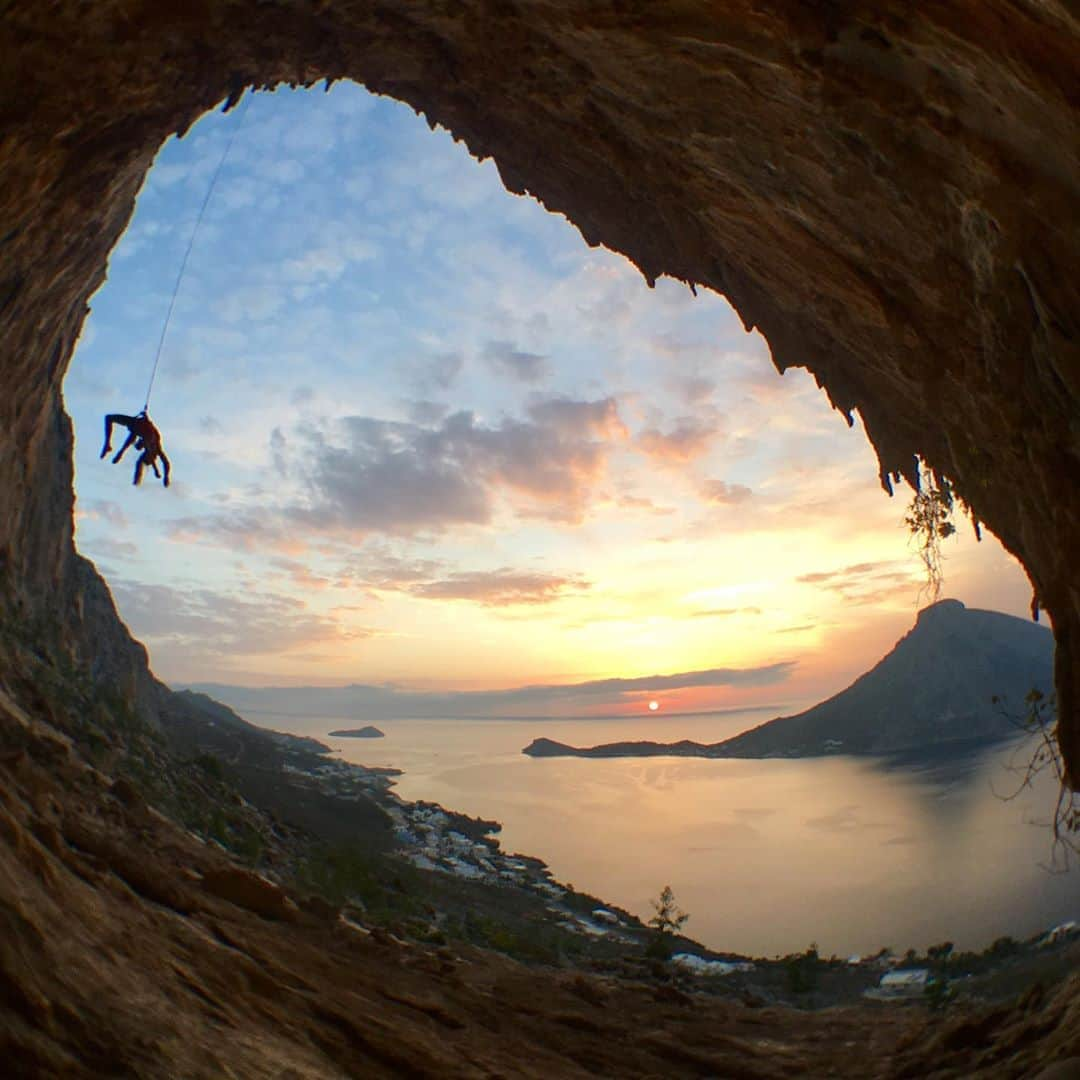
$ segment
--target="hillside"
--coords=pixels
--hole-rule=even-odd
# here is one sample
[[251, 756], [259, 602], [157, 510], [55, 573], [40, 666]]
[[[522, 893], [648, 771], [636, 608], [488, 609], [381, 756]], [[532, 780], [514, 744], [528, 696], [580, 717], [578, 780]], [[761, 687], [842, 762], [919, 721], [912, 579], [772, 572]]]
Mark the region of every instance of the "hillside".
[[1025, 696], [1034, 687], [1049, 695], [1052, 688], [1053, 636], [1046, 628], [1002, 613], [967, 608], [957, 600], [944, 600], [921, 611], [915, 625], [877, 665], [837, 695], [796, 716], [779, 718], [718, 745], [724, 756], [755, 757], [783, 755], [814, 755], [836, 750], [855, 753], [888, 753], [970, 741], [987, 742], [1016, 735], [1014, 718], [1022, 712]]
[[914, 626], [878, 664], [837, 695], [797, 715], [777, 718], [721, 743], [620, 743], [581, 749], [539, 738], [522, 752], [534, 756], [615, 756], [790, 757], [813, 756], [836, 752], [866, 754], [945, 750], [961, 745], [981, 745], [1016, 735], [1016, 719], [1023, 711], [1025, 697], [1032, 688], [1051, 693], [1054, 642], [1051, 632], [1039, 625], [1001, 613], [967, 608], [957, 600], [945, 600], [922, 610]]

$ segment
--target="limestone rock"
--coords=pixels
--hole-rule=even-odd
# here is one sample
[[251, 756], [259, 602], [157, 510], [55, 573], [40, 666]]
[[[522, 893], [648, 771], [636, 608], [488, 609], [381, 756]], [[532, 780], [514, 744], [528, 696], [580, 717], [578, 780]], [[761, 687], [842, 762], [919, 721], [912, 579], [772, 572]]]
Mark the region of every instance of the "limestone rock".
[[295, 921], [298, 916], [298, 907], [281, 887], [255, 872], [236, 867], [231, 866], [207, 871], [203, 876], [202, 888], [211, 894], [268, 919], [287, 921]]
[[1080, 119], [1080, 14], [1061, 0], [973, 0], [917, 5], [900, 0], [857, 6], [792, 0], [644, 4], [631, 0], [557, 0], [541, 5], [475, 0], [374, 5], [208, 0], [195, 5], [86, 6], [73, 0], [12, 0], [0, 25], [0, 84], [4, 137], [0, 150], [0, 338], [4, 348], [0, 403], [0, 594], [4, 608], [68, 655], [120, 686], [132, 705], [152, 711], [154, 690], [140, 649], [119, 625], [101, 583], [72, 547], [70, 424], [60, 402], [60, 382], [85, 314], [161, 140], [246, 86], [350, 78], [406, 101], [465, 140], [475, 155], [493, 156], [509, 189], [530, 192], [577, 224], [586, 240], [626, 253], [650, 280], [663, 273], [717, 290], [768, 338], [777, 368], [808, 367], [845, 416], [857, 410], [879, 455], [883, 484], [914, 477], [916, 453], [955, 481], [975, 512], [1023, 562], [1055, 627], [1062, 744], [1071, 769], [1080, 768], [1080, 297]]
[[[588, 240], [627, 254], [650, 280], [663, 273], [722, 292], [769, 341], [777, 368], [807, 367], [846, 416], [857, 410], [879, 455], [883, 484], [915, 476], [915, 454], [951, 478], [978, 515], [1024, 563], [1056, 633], [1060, 736], [1074, 786], [1080, 778], [1080, 221], [1080, 14], [1066, 0], [955, 0], [941, 4], [710, 0], [647, 4], [638, 0], [390, 0], [377, 4], [247, 0], [111, 4], [8, 0], [0, 27], [0, 618], [13, 647], [87, 674], [152, 723], [166, 694], [117, 616], [105, 584], [73, 548], [72, 434], [59, 389], [84, 317], [161, 141], [246, 86], [350, 78], [407, 102], [496, 162], [506, 185], [566, 214]], [[644, 988], [620, 987], [602, 1013], [545, 974], [479, 955], [459, 967], [449, 1028], [431, 978], [388, 961], [390, 949], [312, 919], [291, 921], [288, 897], [246, 870], [223, 870], [161, 824], [143, 836], [76, 768], [61, 741], [33, 743], [28, 724], [50, 725], [49, 703], [32, 683], [9, 684], [3, 669], [0, 727], [28, 750], [0, 767], [0, 977], [4, 1047], [27, 1075], [526, 1076], [785, 1075], [1029, 1076], [1048, 1061], [1077, 1057], [1077, 981], [1057, 990], [1038, 1019], [1012, 1008], [997, 1022], [962, 1019], [979, 1045], [917, 1028], [900, 1047], [899, 1019], [855, 1011], [826, 1016], [656, 1002]], [[168, 844], [202, 870], [205, 893], [228, 898], [230, 911], [208, 924], [160, 852]], [[49, 804], [63, 804], [59, 838]]]

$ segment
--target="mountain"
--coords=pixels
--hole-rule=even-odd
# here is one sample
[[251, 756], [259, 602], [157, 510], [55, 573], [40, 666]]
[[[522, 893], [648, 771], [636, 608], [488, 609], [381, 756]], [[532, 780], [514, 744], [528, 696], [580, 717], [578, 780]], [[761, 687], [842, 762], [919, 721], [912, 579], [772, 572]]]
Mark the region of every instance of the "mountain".
[[687, 739], [674, 743], [663, 743], [652, 741], [625, 741], [584, 748], [576, 748], [554, 740], [541, 737], [532, 741], [522, 752], [530, 757], [548, 757], [571, 756], [600, 758], [621, 757], [677, 756], [694, 757], [718, 756], [714, 751], [720, 744], [702, 744]]
[[803, 757], [832, 753], [885, 754], [992, 742], [1017, 734], [1015, 719], [1023, 714], [1025, 697], [1034, 687], [1048, 696], [1052, 690], [1053, 637], [1049, 629], [1003, 613], [966, 608], [959, 600], [945, 600], [921, 610], [915, 625], [876, 666], [835, 696], [799, 714], [777, 718], [721, 743], [622, 743], [579, 749], [541, 738], [522, 751], [532, 756], [574, 755], [596, 757], [667, 755], [714, 757]]

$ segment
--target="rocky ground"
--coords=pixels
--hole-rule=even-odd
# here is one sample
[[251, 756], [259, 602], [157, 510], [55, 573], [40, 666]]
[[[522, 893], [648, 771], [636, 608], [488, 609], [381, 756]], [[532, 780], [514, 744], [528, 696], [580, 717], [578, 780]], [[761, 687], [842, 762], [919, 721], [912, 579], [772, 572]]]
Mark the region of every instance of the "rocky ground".
[[0, 700], [6, 738], [0, 856], [0, 979], [3, 989], [5, 1058], [17, 1076], [464, 1076], [1024, 1076], [1042, 1062], [1077, 1052], [1080, 985], [1071, 981], [1048, 998], [1034, 994], [1010, 1006], [940, 1018], [865, 1005], [819, 1013], [747, 1006], [660, 983], [563, 969], [528, 967], [497, 953], [458, 943], [448, 947], [406, 941], [322, 901], [273, 885], [152, 810], [128, 781], [114, 781], [82, 762], [65, 738], [27, 715], [6, 697]]
[[[266, 741], [217, 712], [185, 725], [176, 714], [161, 733], [121, 724], [87, 686], [44, 681], [31, 656], [10, 663], [0, 698], [0, 1048], [10, 1076], [89, 1077], [577, 1076], [886, 1077], [1033, 1076], [1047, 1063], [1080, 1056], [1080, 980], [1074, 977], [1045, 990], [1034, 984], [992, 1006], [960, 1001], [941, 1014], [864, 1002], [819, 1010], [778, 1006], [785, 967], [763, 967], [758, 991], [732, 979], [701, 981], [643, 957], [643, 929], [622, 912], [617, 927], [594, 913], [599, 901], [560, 890], [536, 861], [498, 853], [488, 823], [466, 819], [430, 805], [396, 803], [382, 772], [344, 769], [301, 740]], [[295, 801], [309, 823], [352, 803], [367, 848], [315, 843], [314, 833], [256, 805], [243, 791], [261, 789], [256, 774], [276, 767], [281, 788], [307, 794]], [[392, 852], [401, 843], [442, 869], [412, 867]], [[477, 867], [490, 881], [459, 873], [458, 864]], [[834, 965], [820, 960], [822, 987]]]

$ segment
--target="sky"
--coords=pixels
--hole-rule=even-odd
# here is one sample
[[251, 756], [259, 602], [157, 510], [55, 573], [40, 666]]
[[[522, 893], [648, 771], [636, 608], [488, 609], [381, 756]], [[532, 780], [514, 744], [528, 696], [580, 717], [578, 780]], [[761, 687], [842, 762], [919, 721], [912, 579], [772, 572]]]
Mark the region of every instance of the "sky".
[[[887, 652], [926, 601], [918, 558], [902, 524], [908, 492], [891, 499], [878, 486], [876, 459], [859, 422], [851, 431], [805, 371], [777, 375], [762, 336], [747, 333], [723, 297], [662, 278], [653, 290], [621, 255], [586, 246], [576, 228], [532, 199], [506, 193], [493, 162], [476, 162], [462, 145], [403, 105], [343, 82], [329, 90], [259, 92], [230, 114], [212, 113], [160, 150], [85, 327], [63, 389], [76, 429], [77, 545], [105, 574], [124, 620], [149, 649], [154, 671], [167, 682], [273, 686], [365, 684], [391, 701], [426, 695], [488, 696], [508, 708], [506, 692], [543, 686], [555, 712], [638, 712], [655, 699], [663, 712], [811, 703], [840, 689]], [[231, 136], [231, 146], [196, 235], [159, 362], [150, 409], [173, 467], [173, 485], [131, 485], [133, 461], [100, 461], [102, 414], [139, 411], [191, 228]], [[1023, 616], [1031, 598], [1025, 574], [993, 537], [964, 527], [945, 546], [946, 596]], [[552, 698], [550, 687], [585, 687]]]

